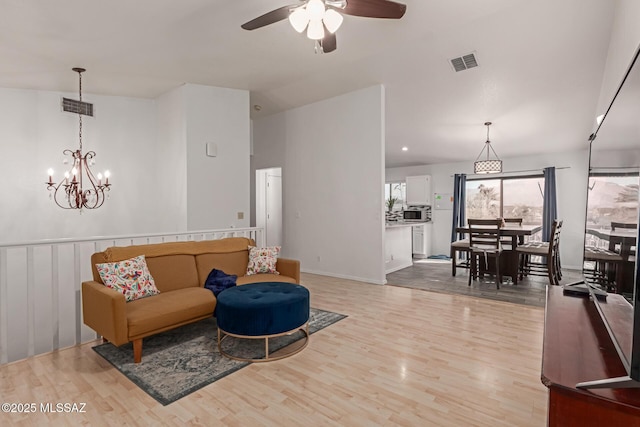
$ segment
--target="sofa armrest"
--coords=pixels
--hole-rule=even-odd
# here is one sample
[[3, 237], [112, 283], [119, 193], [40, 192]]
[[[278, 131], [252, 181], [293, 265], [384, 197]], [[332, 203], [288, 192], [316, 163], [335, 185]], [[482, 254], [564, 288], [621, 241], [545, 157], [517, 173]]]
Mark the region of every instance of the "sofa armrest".
[[126, 312], [126, 303], [124, 295], [109, 288], [95, 281], [87, 281], [82, 283], [82, 306], [84, 323], [116, 346], [129, 342]]
[[278, 258], [276, 266], [276, 270], [281, 274], [285, 276], [291, 277], [295, 279], [296, 283], [300, 284], [300, 261], [296, 260], [282, 258]]

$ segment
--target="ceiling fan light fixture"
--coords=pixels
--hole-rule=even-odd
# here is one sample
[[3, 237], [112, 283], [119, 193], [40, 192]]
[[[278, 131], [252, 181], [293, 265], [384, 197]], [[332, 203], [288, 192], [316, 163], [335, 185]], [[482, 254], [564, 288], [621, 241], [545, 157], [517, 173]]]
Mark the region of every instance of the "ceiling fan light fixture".
[[333, 34], [339, 29], [344, 19], [341, 14], [332, 9], [327, 9], [324, 15], [323, 20], [324, 24], [329, 32]]
[[324, 28], [322, 20], [310, 20], [307, 31], [307, 38], [314, 40], [320, 40], [324, 38]]
[[289, 21], [292, 26], [298, 33], [302, 33], [306, 28], [309, 22], [309, 15], [305, 7], [300, 7], [293, 11], [289, 16]]
[[308, 14], [309, 21], [321, 21], [325, 14], [325, 6], [322, 0], [309, 0], [306, 6], [306, 10]]

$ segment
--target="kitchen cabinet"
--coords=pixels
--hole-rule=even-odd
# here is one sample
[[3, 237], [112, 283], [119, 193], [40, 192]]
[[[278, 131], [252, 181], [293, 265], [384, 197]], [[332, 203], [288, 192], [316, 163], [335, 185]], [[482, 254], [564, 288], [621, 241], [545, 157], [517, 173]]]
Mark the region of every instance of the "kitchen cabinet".
[[406, 201], [407, 205], [432, 205], [431, 182], [431, 176], [427, 175], [421, 175], [419, 176], [410, 176], [406, 177]]
[[431, 223], [425, 223], [423, 224], [419, 224], [413, 225], [412, 238], [413, 258], [428, 258], [431, 254]]

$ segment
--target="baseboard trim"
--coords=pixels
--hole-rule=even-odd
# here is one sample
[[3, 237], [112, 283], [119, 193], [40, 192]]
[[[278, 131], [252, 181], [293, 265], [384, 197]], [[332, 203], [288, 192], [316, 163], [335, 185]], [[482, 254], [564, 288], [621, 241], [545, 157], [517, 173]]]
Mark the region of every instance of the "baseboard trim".
[[345, 275], [339, 274], [323, 271], [312, 270], [301, 268], [301, 272], [306, 273], [320, 275], [337, 278], [351, 280], [361, 282], [369, 283], [371, 284], [382, 285], [386, 284], [386, 279], [382, 281], [378, 281], [368, 278], [364, 278], [356, 276]]

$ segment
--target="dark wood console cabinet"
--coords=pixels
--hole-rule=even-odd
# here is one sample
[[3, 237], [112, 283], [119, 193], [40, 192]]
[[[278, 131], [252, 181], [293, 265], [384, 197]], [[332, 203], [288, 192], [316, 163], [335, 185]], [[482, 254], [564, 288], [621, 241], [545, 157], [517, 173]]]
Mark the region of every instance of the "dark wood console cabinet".
[[[548, 286], [545, 314], [542, 371], [541, 380], [549, 388], [548, 426], [600, 426], [622, 426], [627, 427], [640, 426], [640, 389], [600, 389], [584, 390], [576, 389], [575, 385], [580, 382], [624, 376], [626, 372], [617, 354], [594, 304], [588, 297], [565, 295], [561, 286]], [[611, 294], [607, 297], [609, 303], [623, 296]], [[631, 333], [631, 325], [627, 330]]]

